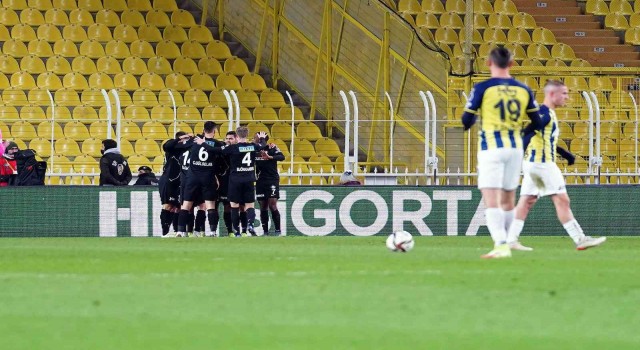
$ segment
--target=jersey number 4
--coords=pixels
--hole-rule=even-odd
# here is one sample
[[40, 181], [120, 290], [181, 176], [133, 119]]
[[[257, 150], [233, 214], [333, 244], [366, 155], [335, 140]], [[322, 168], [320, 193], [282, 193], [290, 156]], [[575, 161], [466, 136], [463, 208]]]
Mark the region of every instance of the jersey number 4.
[[247, 166], [248, 167], [252, 166], [251, 165], [251, 155], [252, 153], [248, 152], [250, 153], [246, 153], [241, 162]]
[[506, 120], [507, 116], [510, 120], [515, 122], [519, 119], [521, 111], [521, 105], [519, 100], [513, 99], [507, 100], [500, 100], [494, 107], [500, 110], [500, 117], [502, 121]]

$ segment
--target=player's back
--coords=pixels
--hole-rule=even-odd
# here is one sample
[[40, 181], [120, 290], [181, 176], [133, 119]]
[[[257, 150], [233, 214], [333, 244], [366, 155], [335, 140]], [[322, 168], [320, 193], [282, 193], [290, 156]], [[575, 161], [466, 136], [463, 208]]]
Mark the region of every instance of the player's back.
[[182, 152], [183, 154], [184, 149], [179, 148], [180, 145], [179, 140], [171, 139], [163, 144], [163, 149], [165, 152], [164, 159], [163, 172], [162, 176], [168, 178], [171, 182], [179, 178], [181, 171], [181, 164], [180, 159]]
[[520, 133], [527, 114], [538, 109], [531, 90], [525, 85], [512, 78], [491, 78], [476, 85], [464, 110], [482, 117], [479, 133], [480, 150], [504, 148], [522, 148], [522, 139]]
[[[199, 145], [194, 142], [191, 146], [189, 156], [189, 174], [195, 174], [202, 175], [213, 178], [216, 172], [216, 167], [215, 160], [217, 156], [214, 152], [207, 149], [204, 145]], [[205, 138], [205, 143], [213, 147], [220, 147], [225, 144], [220, 141], [211, 138]]]
[[254, 143], [242, 142], [227, 147], [228, 149], [227, 153], [230, 157], [230, 168], [231, 166], [230, 176], [236, 180], [250, 182], [256, 181], [255, 170], [255, 159], [258, 148]]
[[528, 147], [525, 159], [530, 162], [541, 163], [554, 163], [556, 159], [556, 149], [559, 137], [559, 130], [557, 118], [554, 110], [551, 109], [545, 105], [541, 105], [540, 110], [540, 114], [543, 122], [546, 122], [545, 126], [532, 137]]

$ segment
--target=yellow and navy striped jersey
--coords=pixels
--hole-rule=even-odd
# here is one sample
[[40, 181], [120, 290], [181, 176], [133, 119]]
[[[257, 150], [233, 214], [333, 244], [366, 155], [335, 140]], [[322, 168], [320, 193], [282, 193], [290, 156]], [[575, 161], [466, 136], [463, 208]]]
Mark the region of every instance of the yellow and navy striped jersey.
[[533, 113], [537, 116], [538, 106], [530, 89], [525, 85], [512, 78], [492, 78], [483, 82], [476, 84], [470, 94], [469, 99], [464, 111], [481, 117], [481, 125], [479, 133], [479, 149], [484, 150], [502, 148], [523, 148], [521, 135], [522, 123], [527, 113], [534, 121]]
[[535, 131], [527, 148], [527, 152], [525, 159], [530, 162], [539, 163], [556, 162], [556, 149], [559, 137], [559, 130], [557, 118], [554, 110], [551, 109], [545, 105], [540, 105], [540, 114], [544, 127], [540, 130]]

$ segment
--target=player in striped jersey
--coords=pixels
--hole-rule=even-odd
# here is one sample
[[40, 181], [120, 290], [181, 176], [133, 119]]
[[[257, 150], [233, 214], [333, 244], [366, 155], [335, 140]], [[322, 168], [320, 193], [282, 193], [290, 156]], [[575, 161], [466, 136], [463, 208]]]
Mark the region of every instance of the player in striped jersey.
[[606, 237], [593, 238], [585, 235], [574, 217], [570, 207], [570, 200], [567, 193], [563, 176], [556, 163], [556, 153], [568, 160], [569, 165], [573, 164], [575, 157], [570, 153], [557, 145], [559, 134], [558, 122], [554, 108], [564, 106], [569, 97], [567, 88], [561, 81], [549, 80], [544, 88], [545, 98], [540, 110], [543, 126], [542, 130], [536, 131], [530, 128], [525, 129], [524, 143], [528, 144], [523, 165], [524, 178], [522, 183], [521, 194], [515, 213], [515, 218], [509, 229], [507, 240], [510, 248], [516, 250], [529, 251], [534, 249], [521, 245], [518, 239], [524, 225], [524, 221], [539, 197], [550, 196], [555, 206], [558, 218], [566, 231], [575, 243], [578, 250], [582, 250], [600, 245], [605, 241]]
[[515, 80], [509, 73], [513, 60], [511, 52], [503, 47], [497, 47], [490, 52], [488, 61], [491, 74], [491, 78], [475, 85], [471, 92], [461, 120], [466, 131], [475, 123], [477, 116], [481, 117], [479, 136], [478, 169], [478, 187], [481, 191], [486, 209], [485, 213], [488, 228], [494, 243], [494, 249], [481, 258], [504, 258], [512, 256], [507, 241], [507, 231], [512, 221], [515, 204], [515, 191], [518, 186], [523, 153], [523, 147], [521, 135], [521, 126], [527, 114], [535, 130], [540, 124], [538, 109], [532, 91], [525, 85]]

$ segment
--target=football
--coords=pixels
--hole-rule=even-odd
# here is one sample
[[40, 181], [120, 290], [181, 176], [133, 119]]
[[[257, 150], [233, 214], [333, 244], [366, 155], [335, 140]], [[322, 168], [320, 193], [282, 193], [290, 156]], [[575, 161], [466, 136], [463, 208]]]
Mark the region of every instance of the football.
[[407, 252], [413, 249], [415, 243], [411, 234], [405, 231], [398, 231], [388, 236], [386, 241], [386, 245], [388, 249], [394, 252]]

